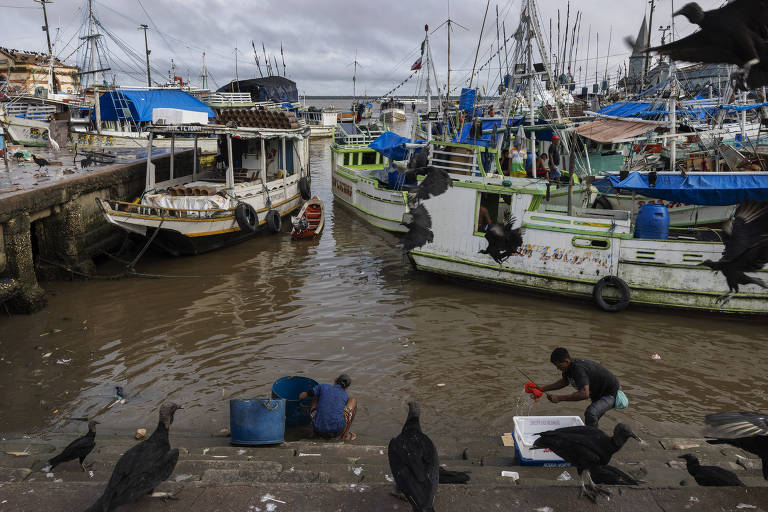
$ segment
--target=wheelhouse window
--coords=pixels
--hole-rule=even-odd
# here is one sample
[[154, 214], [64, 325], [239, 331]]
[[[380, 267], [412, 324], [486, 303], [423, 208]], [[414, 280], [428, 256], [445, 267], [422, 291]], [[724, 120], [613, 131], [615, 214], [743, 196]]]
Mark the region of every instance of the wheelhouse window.
[[492, 223], [504, 224], [509, 215], [511, 202], [511, 196], [507, 194], [499, 194], [483, 192], [478, 192], [476, 197], [475, 220], [475, 235], [483, 236]]

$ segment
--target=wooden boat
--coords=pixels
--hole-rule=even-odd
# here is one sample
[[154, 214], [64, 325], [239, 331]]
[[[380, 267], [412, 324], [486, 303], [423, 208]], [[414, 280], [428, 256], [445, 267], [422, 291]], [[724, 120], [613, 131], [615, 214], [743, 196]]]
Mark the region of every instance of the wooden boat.
[[306, 201], [300, 210], [297, 216], [291, 219], [293, 224], [292, 235], [292, 239], [312, 238], [321, 234], [324, 224], [324, 210], [323, 203], [317, 196], [313, 196], [310, 200]]

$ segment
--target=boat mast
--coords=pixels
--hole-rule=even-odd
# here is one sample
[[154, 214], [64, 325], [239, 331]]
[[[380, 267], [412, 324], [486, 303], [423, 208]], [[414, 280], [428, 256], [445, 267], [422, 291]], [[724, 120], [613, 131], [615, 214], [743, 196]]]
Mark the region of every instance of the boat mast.
[[205, 60], [205, 52], [203, 52], [202, 55], [202, 72], [201, 76], [202, 80], [202, 87], [203, 89], [207, 89], [207, 70]]
[[427, 107], [427, 130], [426, 145], [430, 142], [432, 135], [432, 124], [430, 115], [431, 109], [431, 99], [430, 76], [430, 52], [428, 35], [429, 35], [428, 31], [429, 27], [425, 23], [425, 56], [427, 61], [426, 64], [426, 77], [425, 88]]
[[[532, 49], [533, 27], [529, 21], [527, 39], [527, 58], [528, 80], [527, 88], [528, 92], [529, 118], [529, 125], [533, 127], [535, 124], [533, 87], [534, 81], [534, 72], [532, 64]], [[536, 141], [535, 131], [531, 130], [531, 150], [533, 158], [535, 159], [536, 155], [535, 147]], [[533, 0], [528, 0], [529, 20], [530, 20], [531, 11]]]

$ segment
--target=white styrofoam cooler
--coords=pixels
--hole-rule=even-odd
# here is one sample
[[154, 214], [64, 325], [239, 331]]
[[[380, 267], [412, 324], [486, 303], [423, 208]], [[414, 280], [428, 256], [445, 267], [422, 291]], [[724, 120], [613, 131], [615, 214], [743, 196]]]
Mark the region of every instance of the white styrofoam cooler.
[[571, 465], [548, 449], [539, 449], [533, 450], [532, 447], [539, 433], [564, 427], [585, 425], [579, 416], [516, 416], [513, 418], [514, 424], [514, 441], [516, 455], [521, 465], [532, 465], [550, 467], [563, 467]]
[[152, 111], [152, 122], [155, 123], [162, 119], [165, 124], [189, 124], [193, 123], [208, 124], [208, 114], [205, 112], [201, 112], [186, 110], [171, 108], [154, 108]]

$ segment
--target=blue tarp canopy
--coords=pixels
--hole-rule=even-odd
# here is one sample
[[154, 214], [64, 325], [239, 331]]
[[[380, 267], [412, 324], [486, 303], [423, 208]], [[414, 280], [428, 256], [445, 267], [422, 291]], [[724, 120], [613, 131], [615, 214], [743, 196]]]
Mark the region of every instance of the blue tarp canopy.
[[[407, 158], [408, 150], [405, 146], [406, 143], [410, 143], [411, 139], [403, 137], [391, 131], [386, 131], [369, 144], [369, 147], [386, 157], [392, 160], [404, 160]], [[424, 141], [416, 141], [420, 142]]]
[[[470, 144], [487, 147], [491, 144], [492, 132], [482, 134], [482, 136], [477, 138], [470, 136], [473, 123], [481, 122], [481, 127], [483, 131], [492, 130], [495, 125], [497, 128], [497, 137], [503, 136], [505, 129], [500, 118], [491, 118], [487, 119], [482, 119], [471, 122], [465, 122], [461, 130], [461, 133], [453, 137], [453, 142], [457, 142]], [[554, 133], [552, 129], [541, 129], [542, 125], [537, 123], [536, 128], [536, 135], [537, 141], [550, 141]], [[508, 118], [507, 126], [516, 127], [527, 121], [524, 117]], [[523, 125], [526, 136], [530, 138], [531, 126]], [[511, 135], [513, 139], [517, 131], [515, 128]]]
[[678, 174], [659, 174], [656, 179], [655, 186], [650, 188], [647, 174], [632, 172], [626, 179], [622, 180], [615, 176], [608, 176], [614, 188], [636, 192], [645, 196], [688, 204], [703, 205], [729, 205], [738, 204], [749, 201], [768, 201], [768, 173], [761, 174], [743, 173], [713, 173], [688, 175], [684, 177]]
[[[136, 122], [152, 121], [152, 110], [156, 108], [170, 108], [207, 113], [209, 118], [216, 116], [212, 109], [199, 100], [184, 91], [176, 90], [135, 90], [122, 89], [105, 93], [100, 96], [101, 119], [105, 121], [112, 121], [129, 119]], [[124, 112], [125, 107], [129, 109], [130, 115]]]
[[640, 115], [652, 109], [653, 105], [649, 103], [639, 102], [619, 102], [605, 107], [597, 112], [600, 114], [621, 117], [628, 117]]

